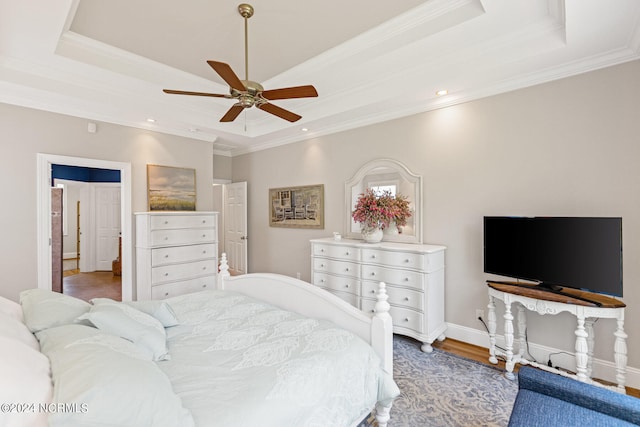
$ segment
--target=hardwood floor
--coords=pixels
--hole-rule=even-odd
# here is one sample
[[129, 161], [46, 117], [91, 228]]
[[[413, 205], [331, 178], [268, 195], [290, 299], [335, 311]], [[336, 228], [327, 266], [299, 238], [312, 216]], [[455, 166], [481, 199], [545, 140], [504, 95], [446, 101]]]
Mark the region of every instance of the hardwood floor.
[[96, 297], [103, 297], [121, 301], [122, 297], [121, 284], [121, 276], [116, 276], [110, 271], [105, 271], [86, 273], [81, 273], [75, 270], [65, 271], [63, 275], [63, 293], [86, 301]]
[[[442, 342], [438, 341], [433, 342], [433, 347], [472, 360], [492, 366], [496, 366], [505, 369], [505, 361], [499, 360], [498, 365], [493, 365], [488, 361], [489, 355], [488, 349], [448, 338]], [[640, 399], [640, 390], [626, 386], [627, 394]], [[518, 371], [520, 365], [515, 365], [514, 372]], [[611, 384], [604, 381], [601, 382]]]

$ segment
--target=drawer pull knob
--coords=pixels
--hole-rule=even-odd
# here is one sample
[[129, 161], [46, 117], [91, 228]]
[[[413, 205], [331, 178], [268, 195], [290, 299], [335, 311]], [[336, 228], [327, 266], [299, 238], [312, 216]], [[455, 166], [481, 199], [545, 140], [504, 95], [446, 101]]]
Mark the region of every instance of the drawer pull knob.
[[205, 250], [203, 250], [202, 253], [205, 254], [208, 252]]
[[346, 283], [345, 288], [349, 288], [349, 284], [347, 284]]
[[164, 257], [165, 259], [170, 257], [169, 256], [168, 254], [167, 254], [166, 253]]
[[203, 234], [202, 237], [205, 238], [206, 236], [206, 234]]
[[203, 283], [202, 288], [206, 288], [207, 286], [208, 285], [204, 284]]
[[324, 252], [326, 251], [322, 248], [321, 250], [320, 248], [320, 252]]
[[169, 239], [168, 236], [165, 236], [164, 239], [166, 241]]
[[404, 281], [406, 282], [410, 281], [409, 277], [405, 277]]
[[321, 278], [320, 283], [324, 283], [325, 281], [326, 280], [322, 279]]
[[375, 272], [371, 272], [371, 276], [375, 276], [377, 274]]
[[409, 259], [404, 259], [406, 260], [403, 262], [408, 263], [411, 261]]
[[202, 220], [202, 223], [205, 224], [206, 224], [206, 220]]
[[203, 265], [202, 270], [206, 270], [207, 268], [208, 267], [204, 266]]
[[170, 276], [169, 275], [169, 273], [167, 272], [163, 275], [166, 277]]
[[168, 220], [165, 220], [164, 223], [165, 225], [169, 223]]
[[323, 268], [326, 266], [324, 264], [320, 264], [320, 267]]
[[348, 267], [344, 269], [346, 270], [344, 271], [347, 271], [348, 273], [349, 269]]
[[371, 309], [370, 312], [375, 313], [375, 309]]
[[407, 322], [409, 321], [409, 318], [404, 318], [404, 321]]
[[166, 291], [164, 295], [166, 296], [169, 296], [169, 293], [167, 292]]
[[351, 254], [347, 251], [345, 254], [347, 256]]
[[376, 257], [375, 253], [374, 255], [371, 255], [372, 260], [373, 259], [377, 258]]
[[409, 301], [411, 299], [409, 297], [405, 297], [404, 299], [405, 301]]
[[374, 294], [377, 292], [375, 290], [371, 290], [370, 293]]

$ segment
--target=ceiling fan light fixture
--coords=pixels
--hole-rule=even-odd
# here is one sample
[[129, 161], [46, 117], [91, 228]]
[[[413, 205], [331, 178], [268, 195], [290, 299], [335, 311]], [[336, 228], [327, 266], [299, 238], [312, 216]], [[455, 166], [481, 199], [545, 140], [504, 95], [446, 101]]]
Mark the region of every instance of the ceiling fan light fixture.
[[248, 20], [254, 13], [253, 6], [243, 3], [238, 6], [238, 12], [245, 20], [245, 80], [241, 80], [228, 64], [211, 60], [206, 61], [211, 67], [230, 87], [228, 95], [163, 89], [166, 94], [174, 94], [234, 99], [238, 100], [219, 121], [222, 122], [232, 122], [244, 108], [250, 108], [254, 106], [261, 110], [291, 122], [299, 120], [301, 116], [270, 103], [273, 100], [300, 98], [317, 97], [318, 93], [314, 87], [309, 85], [266, 90], [259, 83], [249, 80], [248, 74]]

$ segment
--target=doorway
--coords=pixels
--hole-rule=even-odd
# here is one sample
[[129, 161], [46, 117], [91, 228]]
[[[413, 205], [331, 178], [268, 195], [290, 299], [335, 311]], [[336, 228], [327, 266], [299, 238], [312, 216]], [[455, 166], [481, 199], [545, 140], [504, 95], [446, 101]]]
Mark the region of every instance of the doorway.
[[132, 226], [131, 193], [131, 163], [126, 163], [92, 159], [52, 155], [39, 153], [37, 157], [38, 163], [37, 175], [38, 201], [37, 229], [38, 245], [38, 288], [52, 290], [51, 275], [51, 220], [50, 203], [51, 171], [52, 165], [63, 165], [119, 171], [121, 184], [119, 193], [120, 203], [119, 217], [121, 226], [122, 249], [121, 278], [121, 286], [122, 300], [127, 301], [133, 300], [132, 265]]
[[[87, 300], [97, 297], [105, 297], [121, 300], [121, 270], [119, 266], [121, 254], [119, 249], [120, 227], [120, 195], [121, 191], [120, 172], [116, 170], [107, 170], [54, 164], [52, 167], [53, 189], [62, 189], [62, 240], [62, 260], [53, 258], [52, 267], [54, 272], [59, 266], [62, 270], [62, 285], [59, 290], [54, 287], [54, 291]], [[57, 247], [55, 235], [52, 247]], [[54, 275], [54, 283], [58, 276]]]
[[219, 223], [219, 234], [220, 242], [218, 255], [225, 251], [230, 274], [235, 275], [248, 273], [248, 251], [247, 218], [247, 182], [232, 183], [228, 180], [214, 180], [213, 189], [213, 210], [220, 212]]

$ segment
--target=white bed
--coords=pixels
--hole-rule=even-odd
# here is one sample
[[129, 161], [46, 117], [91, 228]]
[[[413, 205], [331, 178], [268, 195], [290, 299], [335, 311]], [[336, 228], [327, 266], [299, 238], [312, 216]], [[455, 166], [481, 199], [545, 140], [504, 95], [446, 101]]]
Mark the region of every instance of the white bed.
[[185, 295], [162, 301], [122, 303], [97, 298], [93, 305], [62, 295], [40, 290], [25, 291], [21, 296], [21, 306], [0, 298], [0, 374], [3, 379], [0, 389], [0, 403], [8, 403], [0, 413], [0, 426], [67, 426], [104, 427], [108, 426], [235, 427], [251, 425], [270, 426], [355, 426], [373, 409], [379, 426], [386, 427], [392, 402], [399, 392], [392, 378], [392, 327], [384, 284], [380, 286], [375, 316], [367, 315], [332, 295], [305, 282], [276, 274], [251, 274], [229, 278], [223, 256], [217, 290]]

